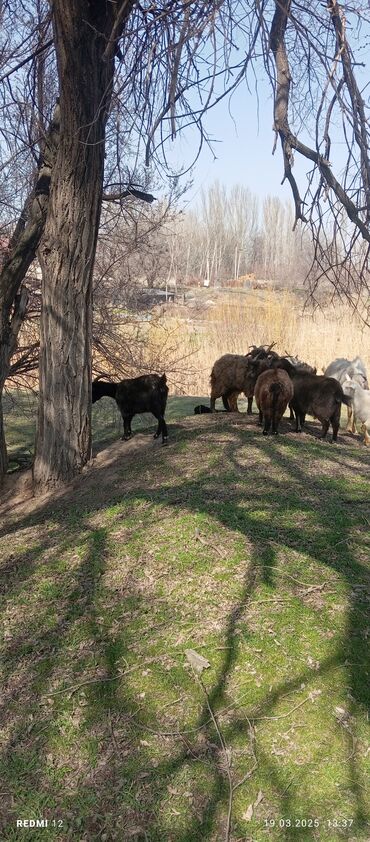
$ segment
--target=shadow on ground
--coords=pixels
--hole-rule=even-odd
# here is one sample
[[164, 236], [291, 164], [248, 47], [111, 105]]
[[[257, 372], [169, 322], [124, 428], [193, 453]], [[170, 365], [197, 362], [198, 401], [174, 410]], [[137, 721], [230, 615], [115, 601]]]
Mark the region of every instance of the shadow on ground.
[[[342, 446], [316, 441], [318, 426], [312, 423], [300, 440], [292, 435], [284, 421], [280, 438], [262, 438], [253, 420], [206, 416], [173, 426], [168, 449], [139, 434], [131, 446], [114, 444], [74, 486], [45, 501], [30, 501], [28, 511], [4, 503], [0, 533], [2, 568], [2, 604], [6, 621], [2, 655], [4, 692], [1, 701], [2, 831], [4, 839], [42, 839], [43, 830], [17, 836], [15, 821], [29, 808], [31, 791], [35, 815], [63, 821], [63, 828], [50, 830], [55, 838], [167, 840], [177, 842], [225, 839], [230, 794], [225, 759], [210, 713], [230, 705], [229, 684], [240, 654], [239, 624], [242, 618], [248, 628], [249, 606], [261, 584], [276, 588], [281, 551], [309, 554], [311, 560], [346, 585], [346, 632], [315, 672], [315, 679], [344, 670], [351, 727], [343, 730], [343, 761], [354, 811], [354, 829], [337, 837], [367, 839], [369, 817], [358, 759], [355, 721], [369, 711], [369, 640], [361, 633], [370, 587], [366, 539], [368, 532], [368, 492], [365, 487], [370, 461], [370, 453], [341, 436]], [[132, 662], [138, 617], [150, 620], [153, 605], [142, 590], [134, 564], [124, 596], [105, 587], [106, 561], [109, 554], [111, 523], [125, 527], [122, 504], [142, 508], [141, 530], [148, 529], [161, 510], [165, 511], [164, 538], [171, 535], [171, 512], [201, 513], [246, 542], [248, 549], [238, 597], [230, 607], [223, 623], [224, 650], [206, 698], [199, 688], [197, 717], [190, 728], [181, 721], [167, 733], [158, 723], [158, 710], [149, 694], [140, 701], [129, 689], [121, 663]], [[275, 798], [277, 816], [295, 815], [297, 803], [304, 804], [306, 780], [288, 783], [278, 761], [257, 745], [253, 747], [253, 724], [273, 716], [283, 698], [312, 682], [312, 669], [298, 666], [291, 678], [276, 676], [270, 691], [245, 711], [234, 705], [222, 731], [228, 747], [237, 739], [251, 745], [250, 779], [255, 765], [269, 779]], [[197, 770], [208, 779], [192, 810], [173, 830], [159, 808], [166, 799], [171, 781], [183, 768]], [[95, 737], [90, 756], [71, 764], [71, 740], [66, 715], [73, 717], [86, 745], [86, 734]], [[145, 738], [152, 729], [169, 748], [155, 765], [145, 763]], [[283, 827], [278, 838], [331, 838], [322, 831]], [[171, 622], [171, 607], [163, 593], [161, 610], [167, 624]], [[217, 560], [217, 553], [210, 548], [209, 566]], [[239, 825], [230, 839], [242, 838]], [[261, 826], [256, 842], [269, 832]], [[268, 518], [256, 519], [256, 512], [268, 512]], [[139, 764], [136, 750], [143, 742]], [[70, 748], [63, 759], [63, 742]]]

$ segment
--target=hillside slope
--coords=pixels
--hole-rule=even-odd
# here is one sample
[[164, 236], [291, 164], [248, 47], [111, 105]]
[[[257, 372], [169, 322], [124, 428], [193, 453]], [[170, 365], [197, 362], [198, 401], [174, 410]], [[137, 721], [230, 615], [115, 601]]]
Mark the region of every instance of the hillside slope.
[[[73, 487], [41, 500], [31, 499], [26, 479], [10, 479], [0, 507], [1, 606], [5, 624], [1, 644], [2, 680], [1, 720], [2, 840], [146, 840], [161, 842], [286, 839], [365, 840], [370, 837], [368, 776], [370, 757], [368, 726], [369, 690], [370, 513], [369, 451], [357, 440], [342, 434], [338, 446], [317, 440], [318, 425], [312, 421], [300, 438], [292, 434], [287, 420], [278, 439], [262, 437], [255, 417], [217, 415], [185, 419], [170, 426], [170, 443], [166, 449], [141, 432], [130, 443], [116, 442], [103, 451]], [[194, 673], [185, 655], [191, 648], [210, 662], [200, 677]], [[19, 818], [49, 820], [48, 830], [15, 827]]]

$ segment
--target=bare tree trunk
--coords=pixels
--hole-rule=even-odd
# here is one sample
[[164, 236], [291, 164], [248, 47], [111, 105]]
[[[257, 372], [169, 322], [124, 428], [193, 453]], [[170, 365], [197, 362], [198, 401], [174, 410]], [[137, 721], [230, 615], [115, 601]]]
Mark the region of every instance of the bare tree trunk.
[[61, 135], [51, 186], [49, 211], [39, 255], [43, 275], [40, 347], [40, 382], [38, 424], [34, 470], [35, 489], [39, 490], [71, 480], [89, 460], [91, 449], [91, 355], [92, 333], [92, 277], [101, 207], [104, 166], [105, 129], [113, 82], [115, 38], [123, 26], [133, 3], [107, 4], [103, 3], [55, 0], [52, 8], [60, 87]]
[[45, 143], [44, 153], [34, 191], [25, 204], [9, 244], [9, 255], [4, 262], [0, 275], [0, 481], [7, 468], [7, 453], [4, 432], [2, 408], [1, 404], [4, 385], [9, 374], [11, 359], [16, 349], [19, 331], [25, 314], [27, 299], [26, 291], [22, 290], [19, 296], [17, 293], [34, 258], [44, 227], [48, 208], [50, 180], [59, 136], [59, 105], [55, 110]]

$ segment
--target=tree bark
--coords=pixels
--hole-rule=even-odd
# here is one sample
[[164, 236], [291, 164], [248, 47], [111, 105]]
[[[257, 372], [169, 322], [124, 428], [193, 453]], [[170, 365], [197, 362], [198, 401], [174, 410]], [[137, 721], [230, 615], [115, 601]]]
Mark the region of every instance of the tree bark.
[[48, 208], [50, 180], [59, 134], [59, 107], [57, 104], [44, 146], [43, 156], [34, 190], [26, 202], [10, 241], [9, 246], [9, 256], [5, 259], [0, 275], [0, 482], [7, 469], [7, 454], [3, 424], [2, 397], [5, 382], [9, 374], [12, 356], [16, 350], [19, 331], [25, 314], [27, 298], [24, 288], [18, 296], [18, 291], [31, 264], [35, 258], [37, 249], [43, 232]]
[[42, 275], [42, 304], [40, 342], [40, 386], [34, 481], [36, 491], [70, 481], [89, 460], [91, 452], [91, 358], [92, 336], [92, 277], [101, 207], [104, 166], [105, 130], [112, 89], [114, 66], [114, 48], [111, 44], [112, 32], [117, 38], [117, 15], [122, 29], [133, 4], [124, 0], [120, 3], [102, 3], [97, 0], [73, 0], [67, 4], [62, 0], [54, 0], [52, 8], [60, 90], [61, 131], [56, 163], [51, 183], [49, 212], [39, 253]]

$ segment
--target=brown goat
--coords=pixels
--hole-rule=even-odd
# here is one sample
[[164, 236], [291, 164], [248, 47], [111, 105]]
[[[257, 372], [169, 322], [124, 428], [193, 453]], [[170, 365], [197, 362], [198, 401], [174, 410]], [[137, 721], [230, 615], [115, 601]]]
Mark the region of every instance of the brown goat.
[[227, 396], [233, 397], [241, 392], [244, 392], [247, 386], [249, 360], [248, 356], [229, 354], [225, 354], [214, 363], [210, 377], [211, 391], [210, 407], [212, 412], [215, 411], [215, 402], [218, 397]]
[[264, 421], [263, 435], [267, 435], [272, 424], [272, 433], [277, 435], [279, 423], [289, 403], [293, 399], [294, 390], [292, 382], [287, 372], [281, 369], [270, 369], [263, 372], [258, 376], [255, 387], [255, 397], [259, 413], [260, 424]]
[[300, 432], [305, 421], [306, 414], [310, 414], [322, 423], [322, 438], [325, 438], [331, 423], [333, 431], [333, 442], [337, 441], [341, 410], [341, 402], [349, 406], [352, 400], [344, 394], [341, 384], [335, 378], [324, 376], [318, 376], [295, 368], [287, 359], [281, 358], [278, 364], [288, 373], [293, 383], [294, 393], [291, 405], [296, 417], [296, 432]]
[[269, 346], [253, 346], [247, 355], [226, 354], [215, 362], [210, 376], [211, 388], [211, 396], [210, 405], [211, 411], [215, 411], [215, 400], [221, 396], [225, 409], [234, 412], [238, 412], [237, 400], [240, 393], [244, 392], [248, 402], [247, 414], [252, 414], [252, 404], [256, 379], [261, 370], [259, 364], [263, 362], [265, 367], [270, 364], [271, 360], [279, 356], [271, 350], [273, 343]]

